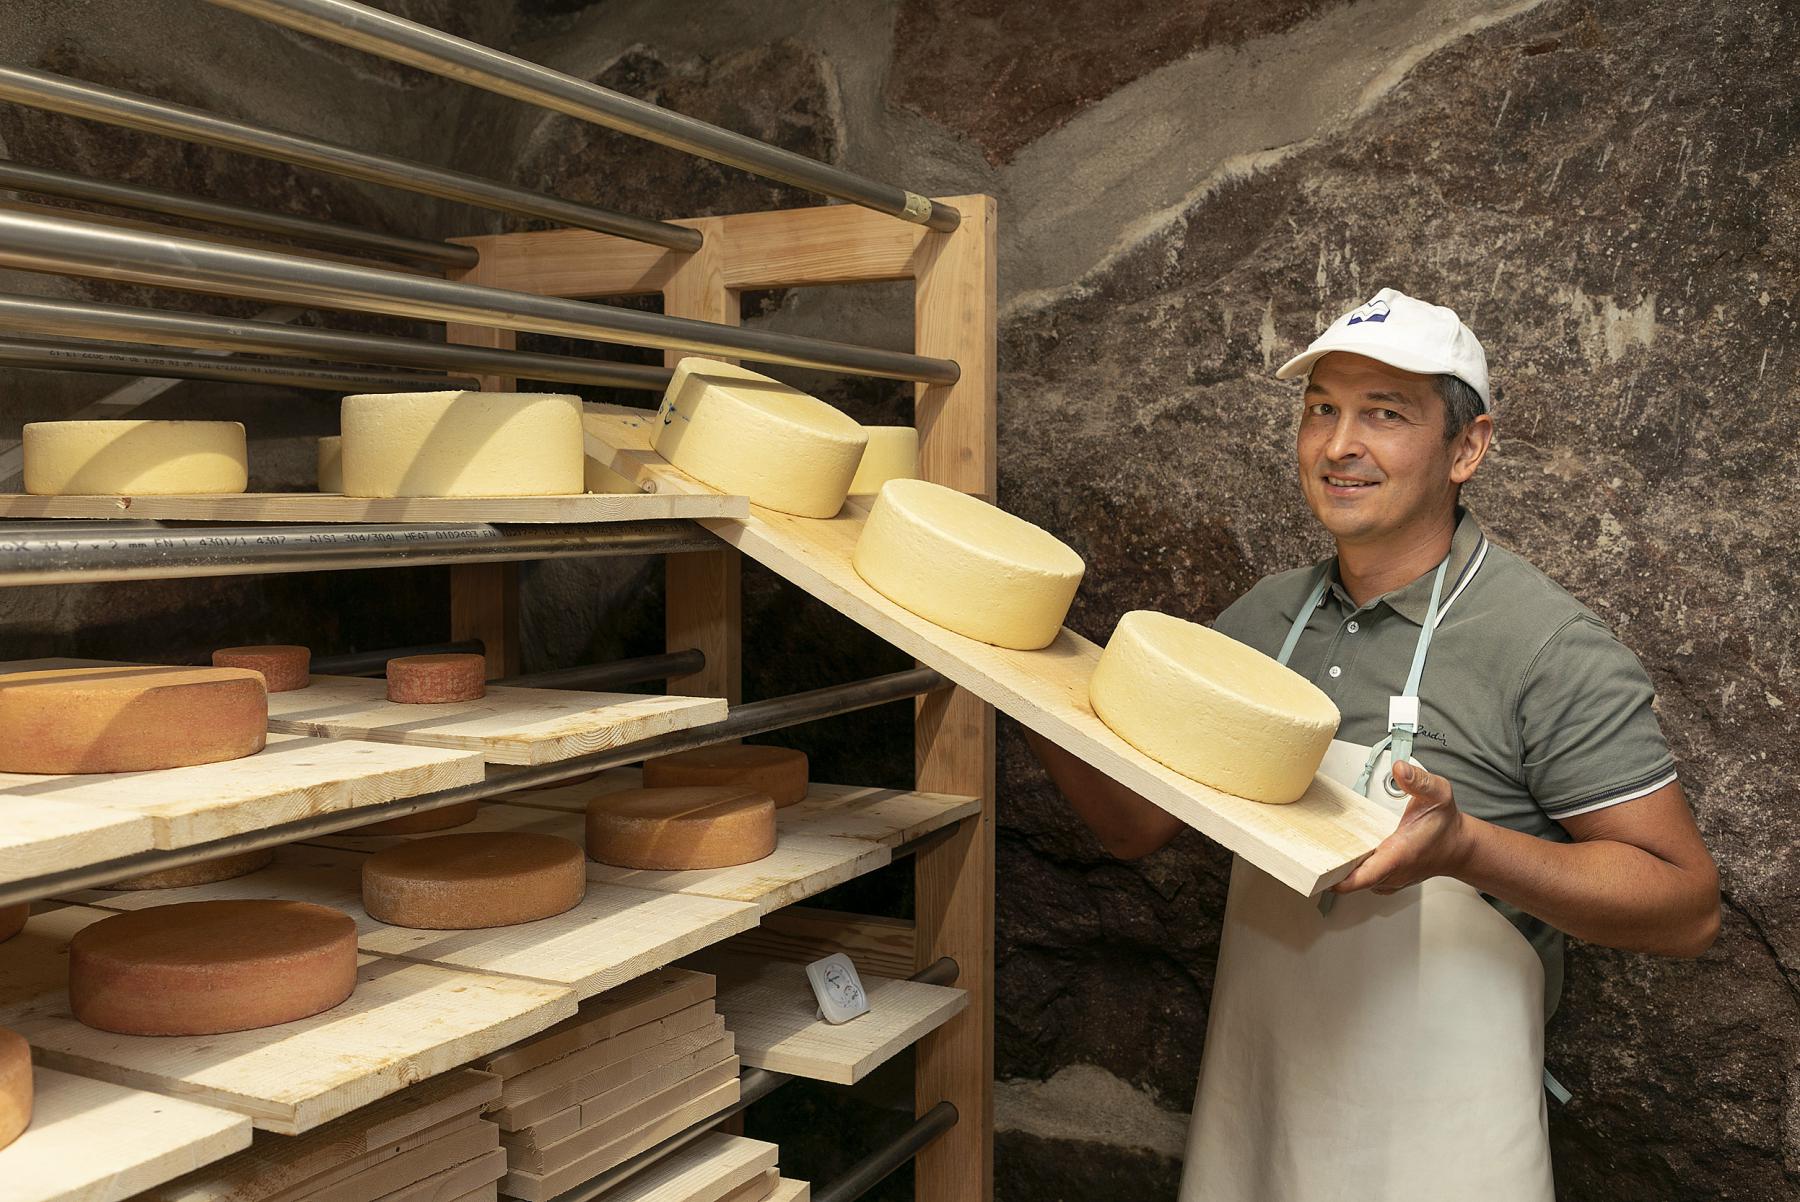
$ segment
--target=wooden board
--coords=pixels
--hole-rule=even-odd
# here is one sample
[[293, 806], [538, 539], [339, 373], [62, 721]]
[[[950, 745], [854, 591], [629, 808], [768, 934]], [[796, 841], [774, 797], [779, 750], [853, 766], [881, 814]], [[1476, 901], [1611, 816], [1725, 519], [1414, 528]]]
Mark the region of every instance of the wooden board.
[[860, 972], [899, 979], [909, 977], [918, 969], [916, 925], [910, 920], [855, 914], [807, 906], [795, 906], [765, 915], [759, 925], [720, 944], [720, 951], [808, 963], [837, 952], [847, 954]]
[[256, 898], [281, 898], [333, 906], [357, 921], [359, 948], [369, 953], [478, 972], [525, 978], [567, 986], [580, 997], [595, 995], [755, 925], [760, 911], [753, 905], [708, 897], [591, 884], [582, 903], [560, 915], [518, 925], [474, 930], [422, 930], [383, 924], [368, 916], [361, 906], [361, 853], [308, 845], [292, 845], [277, 849], [275, 863], [254, 873], [225, 881], [179, 889], [121, 892], [97, 890], [71, 894], [66, 900], [111, 910], [134, 910], [181, 901]]
[[18, 792], [0, 795], [0, 883], [27, 879], [138, 853], [155, 847], [156, 826], [149, 817], [124, 811], [71, 803], [50, 797]]
[[714, 1084], [739, 1076], [741, 1063], [733, 1053], [720, 1057], [717, 1053], [735, 1046], [722, 1034], [719, 1040], [699, 1051], [633, 1076], [614, 1087], [584, 1099], [541, 1120], [502, 1135], [502, 1142], [511, 1149], [529, 1150], [546, 1148], [596, 1124], [610, 1120], [658, 1093], [677, 1084], [711, 1074], [719, 1079]]
[[[735, 1056], [735, 1038], [724, 1030], [723, 1020], [715, 1015], [713, 1021], [700, 1029], [650, 1047], [625, 1060], [603, 1066], [583, 1076], [550, 1087], [547, 1091], [490, 1112], [489, 1117], [507, 1132], [518, 1132], [556, 1118], [572, 1106], [576, 1107], [647, 1076], [679, 1078]], [[576, 1126], [582, 1121], [578, 1113]]]
[[[733, 1056], [678, 1081], [671, 1082], [608, 1113], [596, 1115], [590, 1120], [583, 1115], [583, 1125], [563, 1138], [552, 1143], [517, 1141], [508, 1144], [508, 1164], [513, 1169], [545, 1174], [572, 1165], [629, 1136], [637, 1130], [726, 1086], [739, 1086], [739, 1060]], [[739, 1100], [734, 1093], [729, 1101]]]
[[714, 1131], [651, 1165], [605, 1195], [607, 1202], [722, 1202], [733, 1190], [759, 1178], [778, 1163], [779, 1150], [776, 1145]]
[[480, 1066], [489, 1073], [505, 1077], [515, 1076], [600, 1041], [710, 999], [715, 995], [715, 981], [710, 975], [677, 968], [663, 968], [584, 1001], [576, 1015], [526, 1042], [485, 1059]]
[[716, 973], [718, 980], [717, 1007], [736, 1038], [739, 1057], [745, 1065], [840, 1084], [854, 1084], [888, 1059], [961, 1012], [969, 1001], [963, 990], [859, 973], [871, 1006], [868, 1013], [836, 1026], [817, 1018], [817, 1003], [801, 963], [760, 960], [714, 952], [693, 958], [687, 965]]
[[371, 1202], [426, 1181], [499, 1148], [498, 1127], [471, 1116], [446, 1128], [435, 1128], [426, 1135], [407, 1142], [412, 1145], [395, 1155], [378, 1157], [347, 1167], [351, 1170], [321, 1184], [307, 1183], [271, 1202]]
[[464, 498], [359, 498], [317, 493], [245, 494], [218, 495], [44, 497], [20, 494], [0, 494], [0, 519], [108, 519], [291, 523], [403, 523], [466, 524], [470, 523], [573, 524], [742, 516], [748, 511], [745, 498], [714, 494], [708, 497], [673, 493], [593, 494], [535, 497]]
[[[724, 1027], [711, 998], [579, 1050], [539, 1068], [503, 1080], [499, 1111], [513, 1110], [526, 1101], [543, 1096], [563, 1085], [592, 1076], [597, 1070], [623, 1064], [660, 1048], [660, 1062], [665, 1063], [714, 1044], [724, 1036]], [[602, 1091], [591, 1089], [577, 1096], [582, 1099]], [[613, 1088], [610, 1076], [604, 1088]]]
[[382, 1196], [378, 1202], [434, 1202], [446, 1198], [459, 1198], [469, 1193], [481, 1193], [493, 1182], [499, 1181], [505, 1174], [506, 1160], [504, 1149], [496, 1148], [475, 1159], [447, 1169], [415, 1184]]
[[810, 1202], [810, 1183], [778, 1177], [774, 1188], [764, 1202]]
[[117, 1202], [249, 1146], [252, 1126], [244, 1116], [191, 1101], [71, 1075], [38, 1065], [33, 1071], [34, 1109], [31, 1126], [17, 1140], [0, 1151], [0, 1199], [4, 1202]]
[[[1087, 701], [1087, 688], [1100, 648], [1066, 628], [1046, 650], [1020, 651], [995, 647], [951, 632], [900, 608], [864, 583], [849, 563], [867, 511], [867, 499], [852, 498], [835, 519], [802, 519], [752, 505], [749, 519], [711, 519], [702, 523], [730, 544], [993, 705], [1299, 891], [1312, 896], [1341, 879], [1397, 825], [1393, 812], [1320, 775], [1302, 798], [1291, 805], [1266, 805], [1214, 790], [1162, 766], [1123, 741], [1094, 715]], [[668, 464], [650, 448], [646, 411], [588, 404], [584, 421], [590, 454], [636, 482], [653, 481], [660, 491], [704, 492], [709, 489]]]
[[28, 1038], [42, 1063], [82, 1075], [187, 1098], [249, 1116], [258, 1128], [288, 1134], [303, 1132], [425, 1078], [507, 1046], [573, 1014], [577, 1004], [572, 991], [550, 984], [371, 956], [362, 958], [355, 994], [332, 1011], [276, 1027], [192, 1038], [123, 1036], [89, 1029], [70, 1016], [65, 985], [68, 940], [80, 929], [107, 916], [107, 910], [73, 905], [38, 914], [4, 947], [6, 972], [0, 975], [0, 1022]]
[[500, 1192], [532, 1202], [548, 1202], [557, 1195], [610, 1168], [731, 1105], [738, 1097], [738, 1083], [733, 1081], [712, 1091], [693, 1102], [566, 1166], [542, 1175], [523, 1170], [510, 1170], [501, 1182]]

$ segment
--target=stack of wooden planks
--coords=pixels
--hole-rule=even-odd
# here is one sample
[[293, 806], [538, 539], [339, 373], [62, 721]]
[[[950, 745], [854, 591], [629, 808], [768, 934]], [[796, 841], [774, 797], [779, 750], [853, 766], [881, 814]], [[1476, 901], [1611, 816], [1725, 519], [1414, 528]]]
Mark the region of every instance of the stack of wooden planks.
[[575, 1016], [530, 1039], [483, 1060], [482, 1068], [502, 1078], [501, 1094], [488, 1116], [499, 1125], [508, 1163], [501, 1193], [531, 1202], [545, 1202], [737, 1102], [739, 1085], [734, 1043], [714, 1005], [715, 982], [708, 974], [669, 967], [587, 1000]]
[[627, 1180], [596, 1195], [593, 1202], [809, 1202], [810, 1185], [782, 1177], [777, 1165], [779, 1151], [776, 1145], [714, 1131], [635, 1174]]
[[493, 1202], [507, 1165], [497, 1125], [482, 1117], [482, 1110], [499, 1101], [500, 1081], [490, 1074], [466, 1069], [448, 1073], [372, 1103], [295, 1137], [258, 1132], [250, 1148], [138, 1195], [132, 1202]]

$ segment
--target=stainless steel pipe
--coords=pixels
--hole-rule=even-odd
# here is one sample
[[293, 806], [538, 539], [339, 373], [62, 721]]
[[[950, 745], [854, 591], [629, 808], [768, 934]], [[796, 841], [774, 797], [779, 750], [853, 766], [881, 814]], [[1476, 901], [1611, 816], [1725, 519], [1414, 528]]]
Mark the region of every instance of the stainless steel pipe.
[[940, 1101], [916, 1119], [913, 1124], [887, 1145], [875, 1151], [829, 1185], [813, 1194], [814, 1202], [853, 1202], [958, 1123], [960, 1115], [956, 1107], [948, 1101]]
[[0, 99], [149, 133], [227, 149], [386, 186], [575, 227], [591, 229], [679, 251], [692, 252], [702, 244], [701, 234], [691, 228], [638, 218], [546, 196], [474, 176], [418, 162], [367, 153], [318, 139], [272, 130], [152, 98], [28, 68], [0, 67]]
[[957, 211], [917, 194], [712, 125], [350, 0], [211, 0], [215, 4], [505, 96], [620, 131], [703, 158], [889, 214], [937, 230], [952, 230], [960, 223]]
[[515, 676], [492, 682], [496, 684], [523, 687], [606, 691], [620, 686], [695, 674], [705, 669], [705, 655], [697, 648], [680, 651]]
[[961, 372], [954, 361], [669, 316], [608, 305], [488, 288], [415, 275], [218, 245], [199, 240], [108, 228], [75, 220], [0, 212], [0, 266], [118, 280], [171, 288], [617, 342], [863, 375], [953, 384]]
[[475, 266], [480, 257], [474, 247], [387, 234], [336, 222], [282, 214], [130, 184], [102, 181], [55, 170], [0, 160], [0, 187], [150, 212], [355, 249], [366, 253], [462, 269]]
[[478, 387], [475, 379], [413, 374], [376, 374], [330, 365], [273, 363], [226, 358], [172, 354], [155, 347], [120, 343], [0, 338], [0, 366], [31, 369], [88, 372], [146, 377], [263, 384], [340, 392], [385, 392]]
[[109, 340], [146, 340], [195, 349], [341, 359], [356, 362], [437, 370], [468, 375], [495, 374], [518, 378], [654, 391], [664, 390], [672, 373], [666, 367], [537, 353], [436, 343], [415, 339], [292, 326], [260, 320], [221, 317], [63, 299], [0, 293], [0, 329], [51, 335], [74, 335]]

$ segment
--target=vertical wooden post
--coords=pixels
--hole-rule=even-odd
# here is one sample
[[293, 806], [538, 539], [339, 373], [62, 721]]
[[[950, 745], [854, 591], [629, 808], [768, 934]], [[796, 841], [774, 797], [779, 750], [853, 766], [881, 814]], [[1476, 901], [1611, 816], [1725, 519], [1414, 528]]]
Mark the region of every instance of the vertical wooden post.
[[[982, 1202], [992, 1196], [995, 725], [993, 709], [961, 688], [920, 700], [915, 717], [916, 788], [981, 797], [983, 812], [960, 825], [955, 836], [917, 855], [915, 865], [917, 956], [921, 966], [950, 955], [962, 969], [957, 985], [969, 992], [969, 1008], [918, 1044], [915, 1091], [919, 1113], [945, 1099], [958, 1107], [959, 1123], [917, 1157], [915, 1196], [922, 1202]], [[955, 360], [963, 369], [956, 385], [916, 387], [916, 422], [920, 431], [920, 476], [992, 500], [996, 486], [996, 257], [994, 200], [979, 196], [951, 199], [963, 216], [957, 231], [928, 234], [919, 247], [915, 280], [915, 351]]]
[[[701, 672], [667, 681], [668, 693], [692, 696], [723, 697], [733, 706], [741, 702], [741, 555], [736, 550], [722, 546], [716, 551], [665, 555], [665, 647], [671, 651], [699, 648], [707, 660]], [[663, 290], [665, 314], [731, 325], [740, 324], [739, 293], [723, 283], [724, 229], [718, 218], [682, 222], [700, 229], [706, 241], [700, 250], [686, 257], [672, 271]], [[672, 367], [685, 353], [672, 351], [665, 354], [665, 363]]]

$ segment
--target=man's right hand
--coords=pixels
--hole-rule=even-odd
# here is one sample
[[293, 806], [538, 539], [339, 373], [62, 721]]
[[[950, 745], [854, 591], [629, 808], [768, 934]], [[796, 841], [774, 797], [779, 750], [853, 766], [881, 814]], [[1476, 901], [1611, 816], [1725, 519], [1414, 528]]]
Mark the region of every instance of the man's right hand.
[[1110, 854], [1125, 859], [1138, 859], [1162, 848], [1185, 827], [1182, 823], [1143, 797], [1125, 787], [1055, 743], [1025, 727], [1024, 739], [1055, 785]]

